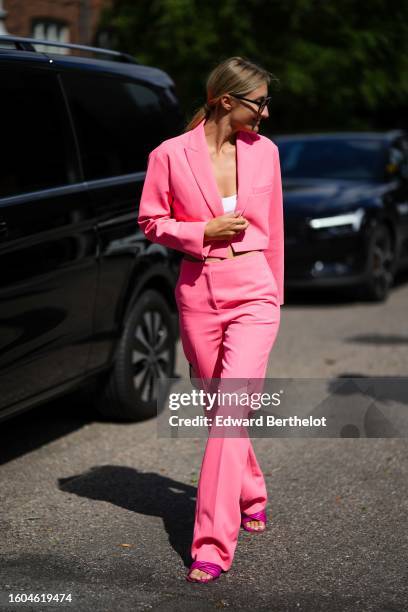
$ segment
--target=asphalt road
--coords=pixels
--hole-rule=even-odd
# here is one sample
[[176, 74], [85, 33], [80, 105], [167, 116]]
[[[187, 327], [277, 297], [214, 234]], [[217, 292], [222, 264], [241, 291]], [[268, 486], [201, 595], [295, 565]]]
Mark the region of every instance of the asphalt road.
[[[197, 480], [205, 441], [201, 439], [158, 439], [156, 419], [137, 424], [117, 424], [95, 419], [75, 394], [22, 415], [1, 425], [0, 505], [0, 610], [62, 610], [113, 612], [120, 610], [193, 611], [224, 609], [260, 611], [401, 612], [408, 610], [408, 446], [405, 438], [253, 439], [253, 443], [269, 488], [269, 527], [262, 536], [241, 532], [232, 568], [214, 583], [202, 586], [185, 581], [191, 541]], [[280, 332], [270, 357], [268, 377], [298, 377], [407, 376], [408, 352], [408, 280], [399, 283], [388, 301], [380, 306], [345, 299], [314, 296], [306, 300], [296, 295], [283, 306]], [[12, 594], [71, 594], [73, 602], [33, 603], [8, 603]], [[177, 373], [187, 377], [187, 365], [179, 345]]]

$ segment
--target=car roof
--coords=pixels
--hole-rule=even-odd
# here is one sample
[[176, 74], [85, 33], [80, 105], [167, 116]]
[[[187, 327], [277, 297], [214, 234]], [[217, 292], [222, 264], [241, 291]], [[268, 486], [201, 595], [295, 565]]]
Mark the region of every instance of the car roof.
[[[0, 60], [39, 64], [53, 62], [54, 67], [68, 69], [97, 72], [114, 75], [119, 75], [142, 80], [158, 87], [166, 88], [174, 86], [174, 81], [166, 72], [156, 67], [139, 64], [132, 57], [125, 54], [116, 53], [118, 60], [114, 60], [84, 57], [35, 50], [34, 48], [28, 49], [0, 47]], [[33, 44], [41, 44], [45, 41], [20, 37], [0, 36], [0, 41], [21, 41]], [[77, 45], [61, 45], [55, 42], [55, 46], [64, 46], [83, 49], [89, 52], [93, 50], [102, 54], [104, 49], [99, 49]], [[113, 55], [114, 51], [106, 50]], [[53, 42], [47, 41], [50, 46]]]
[[158, 68], [139, 64], [133, 64], [116, 61], [93, 59], [70, 56], [61, 56], [61, 54], [47, 54], [48, 57], [52, 58], [55, 66], [78, 69], [97, 71], [142, 79], [160, 87], [165, 87], [172, 86], [174, 83], [167, 73]]

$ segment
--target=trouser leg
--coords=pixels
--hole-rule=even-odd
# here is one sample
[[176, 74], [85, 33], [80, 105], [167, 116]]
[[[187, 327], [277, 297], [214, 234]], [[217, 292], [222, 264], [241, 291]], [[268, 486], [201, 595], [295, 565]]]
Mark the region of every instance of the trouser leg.
[[[262, 260], [248, 257], [246, 261], [236, 262], [207, 270], [201, 275], [194, 266], [185, 266], [176, 294], [180, 315], [180, 327], [184, 352], [200, 379], [239, 379], [264, 378], [269, 354], [278, 331], [280, 310], [275, 297], [271, 297], [269, 273]], [[248, 437], [210, 437], [207, 441], [203, 458], [198, 485], [193, 540], [191, 550], [193, 559], [218, 563], [225, 571], [231, 566], [238, 538], [241, 518], [241, 507], [254, 512], [263, 508], [266, 503], [266, 491], [265, 484], [250, 441]], [[249, 294], [254, 299], [242, 300], [242, 294]]]
[[[200, 474], [197, 497], [195, 523], [192, 547], [192, 555], [194, 559], [211, 561], [217, 563], [226, 571], [231, 566], [238, 539], [241, 519], [241, 498], [245, 509], [255, 512], [264, 508], [267, 500], [266, 488], [262, 473], [256, 460], [250, 439], [246, 437], [208, 437]], [[247, 312], [232, 321], [224, 331], [221, 362], [221, 377], [239, 379], [238, 384], [252, 377], [256, 379], [264, 376], [268, 358], [278, 327], [278, 315], [271, 304], [260, 302], [247, 307]]]
[[251, 441], [249, 441], [248, 456], [243, 475], [240, 498], [240, 510], [246, 514], [252, 514], [265, 509], [268, 497], [266, 485], [262, 471], [260, 467]]

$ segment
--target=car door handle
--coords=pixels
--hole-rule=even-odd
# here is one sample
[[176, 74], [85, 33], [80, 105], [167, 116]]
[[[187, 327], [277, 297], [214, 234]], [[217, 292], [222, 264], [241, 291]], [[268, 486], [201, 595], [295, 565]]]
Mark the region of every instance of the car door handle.
[[9, 230], [8, 229], [7, 222], [1, 219], [0, 220], [0, 239], [3, 239], [7, 237], [8, 235]]

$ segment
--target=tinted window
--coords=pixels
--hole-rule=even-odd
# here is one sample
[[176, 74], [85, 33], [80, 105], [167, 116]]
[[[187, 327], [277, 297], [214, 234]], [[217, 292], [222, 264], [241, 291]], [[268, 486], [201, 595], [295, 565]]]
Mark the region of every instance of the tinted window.
[[149, 152], [164, 139], [163, 113], [161, 109], [158, 94], [151, 88], [144, 84], [118, 78], [91, 74], [66, 73], [63, 78], [80, 143], [85, 175], [85, 179], [97, 179], [145, 170]]
[[380, 139], [351, 139], [323, 139], [282, 141], [276, 140], [279, 148], [282, 175], [289, 178], [294, 177], [363, 180], [382, 180], [384, 176], [385, 158], [384, 146]]
[[1, 93], [0, 102], [2, 159], [0, 174], [0, 197], [10, 196], [51, 187], [63, 185], [75, 181], [75, 174], [71, 166], [69, 125], [59, 85], [56, 76], [50, 72], [35, 68], [24, 68], [0, 64]]

